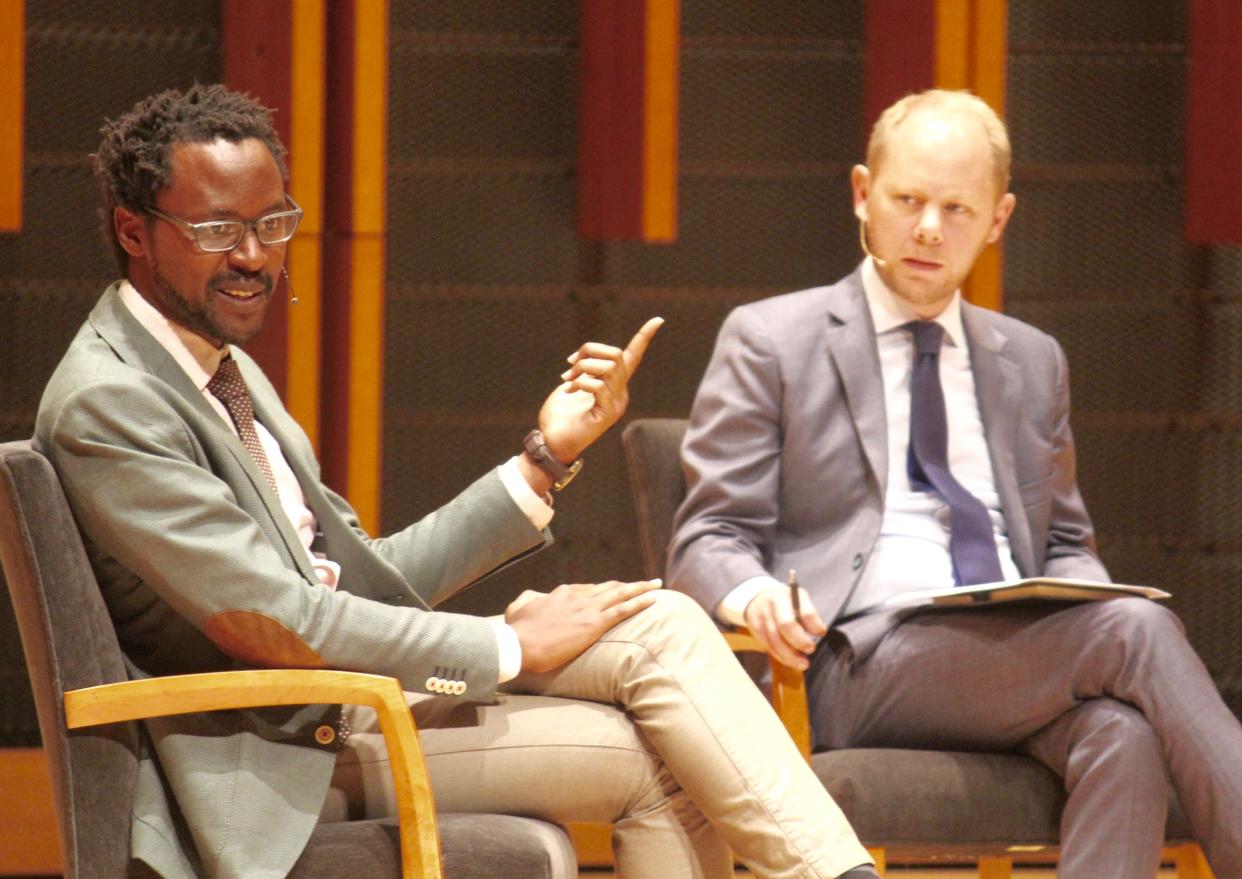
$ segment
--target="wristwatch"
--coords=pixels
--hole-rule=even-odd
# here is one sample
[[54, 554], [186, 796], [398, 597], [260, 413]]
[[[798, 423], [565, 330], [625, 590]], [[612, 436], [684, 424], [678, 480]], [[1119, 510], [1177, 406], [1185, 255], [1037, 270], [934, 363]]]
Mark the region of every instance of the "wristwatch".
[[525, 452], [529, 455], [536, 465], [553, 479], [553, 490], [559, 491], [569, 484], [582, 468], [584, 462], [579, 458], [567, 466], [557, 459], [548, 447], [540, 430], [536, 428], [526, 435], [523, 442]]

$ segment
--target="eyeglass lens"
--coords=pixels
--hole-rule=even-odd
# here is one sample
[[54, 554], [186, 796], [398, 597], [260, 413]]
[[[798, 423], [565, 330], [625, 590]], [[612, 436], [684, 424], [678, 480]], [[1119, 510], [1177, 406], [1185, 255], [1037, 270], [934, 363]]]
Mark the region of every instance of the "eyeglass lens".
[[[219, 221], [196, 225], [194, 229], [197, 244], [205, 251], [218, 251], [231, 250], [241, 241], [248, 224], [238, 221]], [[267, 246], [290, 240], [296, 230], [301, 216], [296, 212], [279, 212], [262, 217], [252, 223], [259, 241]]]

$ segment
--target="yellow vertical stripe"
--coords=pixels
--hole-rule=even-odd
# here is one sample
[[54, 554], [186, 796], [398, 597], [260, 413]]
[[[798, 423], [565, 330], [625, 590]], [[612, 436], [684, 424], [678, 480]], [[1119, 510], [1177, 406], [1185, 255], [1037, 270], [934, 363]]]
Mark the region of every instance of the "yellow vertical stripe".
[[936, 0], [935, 11], [934, 80], [936, 87], [946, 89], [964, 89], [969, 87], [970, 75], [970, 54], [971, 0]]
[[0, 78], [0, 231], [19, 231], [22, 223], [24, 100], [24, 0], [0, 0], [0, 70], [4, 71]]
[[322, 313], [321, 272], [323, 241], [324, 130], [325, 114], [324, 75], [326, 58], [324, 0], [298, 0], [292, 4], [292, 33], [290, 187], [305, 213], [299, 232], [290, 244], [288, 271], [299, 302], [288, 311], [287, 368], [287, 397], [289, 410], [318, 449], [320, 420], [320, 340]]
[[354, 152], [352, 214], [353, 244], [351, 277], [348, 482], [350, 499], [364, 528], [374, 534], [379, 526], [380, 481], [382, 469], [382, 391], [385, 231], [385, 190], [388, 46], [388, 0], [355, 0], [355, 34], [353, 147]]
[[973, 14], [972, 79], [972, 90], [1003, 117], [1005, 110], [1006, 57], [1007, 49], [1007, 0], [974, 0]]
[[679, 33], [679, 0], [646, 0], [645, 32], [643, 173], [642, 194], [642, 239], [647, 242], [674, 241], [677, 233], [677, 168]]
[[[938, 88], [968, 89], [985, 100], [1003, 117], [1005, 103], [1007, 0], [936, 0], [935, 83]], [[1001, 252], [996, 246], [984, 250], [963, 287], [963, 293], [972, 303], [997, 310], [1001, 309], [1003, 300]]]

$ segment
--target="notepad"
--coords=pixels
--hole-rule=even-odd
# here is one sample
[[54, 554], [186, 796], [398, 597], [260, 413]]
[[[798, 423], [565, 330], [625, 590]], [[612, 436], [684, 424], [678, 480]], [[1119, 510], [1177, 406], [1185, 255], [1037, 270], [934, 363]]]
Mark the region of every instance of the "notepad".
[[1104, 600], [1130, 595], [1161, 601], [1172, 596], [1169, 592], [1153, 587], [1061, 578], [1042, 577], [961, 587], [949, 587], [926, 590], [918, 590], [901, 593], [886, 600], [883, 606], [889, 608], [925, 604], [960, 606], [1026, 600], [1087, 601]]

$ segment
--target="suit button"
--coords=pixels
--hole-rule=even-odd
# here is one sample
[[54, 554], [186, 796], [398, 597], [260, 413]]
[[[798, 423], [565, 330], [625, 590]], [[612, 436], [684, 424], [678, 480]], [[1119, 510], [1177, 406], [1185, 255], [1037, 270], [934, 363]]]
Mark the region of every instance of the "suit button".
[[336, 730], [330, 725], [324, 724], [317, 727], [314, 733], [314, 737], [319, 744], [324, 746], [331, 745], [335, 740], [337, 735]]
[[462, 681], [457, 681], [453, 683], [452, 692], [455, 695], [461, 695], [465, 693], [467, 688], [466, 682]]
[[439, 692], [440, 680], [437, 676], [431, 676], [426, 680], [425, 685], [426, 689], [430, 692], [437, 693]]
[[863, 564], [863, 557], [861, 553], [857, 553], [853, 558], [852, 563], [852, 569], [855, 571], [859, 570]]

